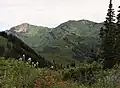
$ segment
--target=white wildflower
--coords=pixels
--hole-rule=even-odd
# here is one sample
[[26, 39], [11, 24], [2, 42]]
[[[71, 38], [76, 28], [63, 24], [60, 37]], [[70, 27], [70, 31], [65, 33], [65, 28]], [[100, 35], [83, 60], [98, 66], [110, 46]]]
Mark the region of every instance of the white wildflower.
[[19, 58], [20, 61], [22, 61], [22, 58]]
[[39, 63], [40, 62], [36, 62], [36, 66], [38, 67]]
[[31, 61], [31, 58], [28, 58], [28, 61]]
[[34, 62], [32, 62], [32, 65], [34, 65]]
[[36, 65], [40, 64], [38, 63], [40, 62], [36, 62]]
[[55, 68], [53, 67], [55, 66], [51, 66], [51, 69]]
[[32, 65], [35, 67], [36, 67], [36, 64]]
[[25, 57], [24, 53], [23, 56], [24, 57]]
[[23, 53], [23, 61], [25, 61], [25, 55]]

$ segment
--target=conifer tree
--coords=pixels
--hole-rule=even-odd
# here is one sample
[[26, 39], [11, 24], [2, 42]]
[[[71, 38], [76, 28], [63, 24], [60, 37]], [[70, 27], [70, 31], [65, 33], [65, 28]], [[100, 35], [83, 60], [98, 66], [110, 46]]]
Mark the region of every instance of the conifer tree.
[[120, 6], [117, 8], [119, 8], [117, 18], [117, 20], [116, 25], [117, 23], [116, 32], [116, 40], [115, 38], [116, 42], [116, 51], [117, 57], [120, 57]]
[[100, 45], [100, 56], [105, 59], [108, 59], [113, 58], [115, 52], [114, 48], [115, 38], [114, 39], [115, 33], [114, 35], [115, 30], [114, 21], [115, 21], [114, 16], [115, 18], [114, 9], [111, 7], [113, 7], [112, 2], [112, 0], [110, 0], [110, 2], [108, 12], [106, 17], [106, 21], [104, 21], [104, 25], [105, 26], [101, 27], [100, 33], [100, 37], [101, 41], [100, 40], [101, 45], [100, 43], [101, 47]]
[[117, 25], [120, 29], [120, 6], [117, 8], [119, 8], [117, 18]]

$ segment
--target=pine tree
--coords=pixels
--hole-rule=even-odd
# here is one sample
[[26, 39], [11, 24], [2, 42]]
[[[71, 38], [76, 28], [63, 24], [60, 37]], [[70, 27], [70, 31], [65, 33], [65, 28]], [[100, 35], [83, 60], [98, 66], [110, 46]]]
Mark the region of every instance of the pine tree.
[[[120, 10], [118, 10], [117, 21], [117, 25], [119, 29], [120, 27]], [[118, 8], [120, 9], [120, 5]]]
[[115, 18], [114, 9], [111, 7], [113, 7], [112, 2], [112, 0], [110, 0], [109, 8], [108, 11], [106, 19], [106, 21], [104, 21], [104, 25], [105, 26], [101, 27], [100, 33], [101, 43], [100, 41], [101, 44], [100, 49], [101, 53], [100, 51], [100, 56], [105, 59], [109, 59], [114, 57], [115, 50], [114, 49], [115, 37], [114, 39], [115, 33], [114, 35], [115, 30], [114, 21], [115, 21], [114, 16]]
[[117, 18], [117, 20], [116, 25], [117, 23], [116, 32], [116, 51], [118, 59], [120, 56], [120, 6], [117, 8], [119, 8]]

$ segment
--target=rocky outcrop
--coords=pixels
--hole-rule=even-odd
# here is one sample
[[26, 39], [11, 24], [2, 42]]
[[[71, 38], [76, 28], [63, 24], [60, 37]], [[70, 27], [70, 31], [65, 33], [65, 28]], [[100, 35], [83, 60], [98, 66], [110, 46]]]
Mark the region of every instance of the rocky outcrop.
[[29, 25], [28, 23], [24, 23], [22, 24], [11, 28], [10, 30], [13, 31], [20, 33], [26, 33], [28, 29]]

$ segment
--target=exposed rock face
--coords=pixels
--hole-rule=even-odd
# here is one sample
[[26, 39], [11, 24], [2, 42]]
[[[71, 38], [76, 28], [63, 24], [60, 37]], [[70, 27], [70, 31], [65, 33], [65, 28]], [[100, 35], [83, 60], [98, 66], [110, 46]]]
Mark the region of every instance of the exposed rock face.
[[10, 30], [13, 31], [20, 33], [26, 33], [29, 26], [29, 24], [28, 23], [24, 23], [22, 24], [11, 28]]

